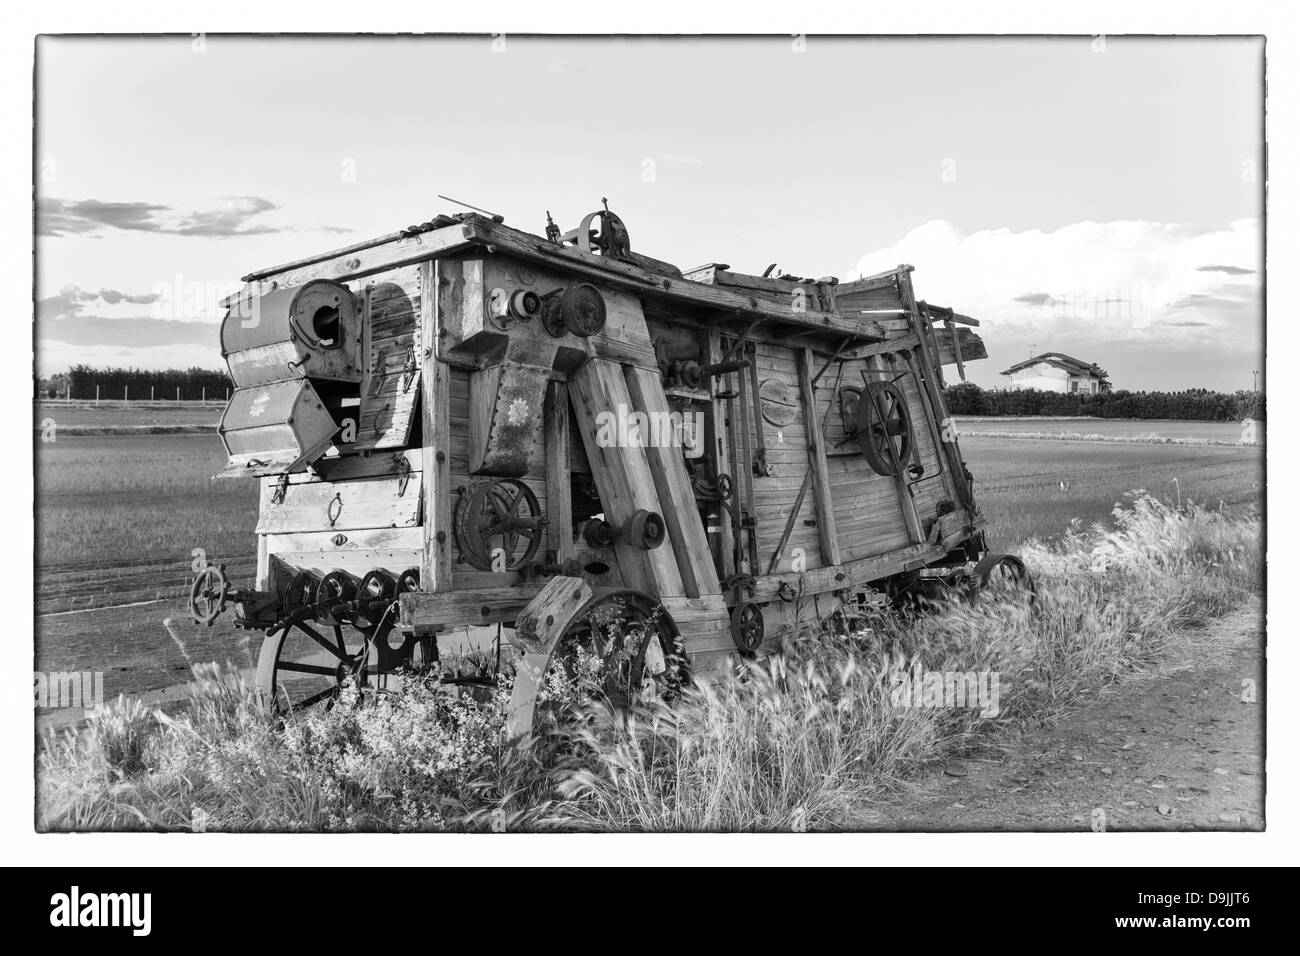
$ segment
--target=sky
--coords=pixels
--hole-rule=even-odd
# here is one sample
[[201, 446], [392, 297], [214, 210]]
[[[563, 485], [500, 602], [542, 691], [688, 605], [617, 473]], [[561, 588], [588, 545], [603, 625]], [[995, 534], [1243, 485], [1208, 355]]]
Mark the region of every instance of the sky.
[[688, 269], [709, 261], [760, 274], [771, 262], [796, 275], [854, 277], [910, 262], [918, 296], [978, 318], [990, 358], [966, 366], [970, 379], [986, 387], [1006, 384], [999, 372], [1035, 352], [1060, 351], [1103, 366], [1117, 389], [1248, 388], [1263, 365], [1263, 42], [1253, 38], [562, 38], [526, 36], [307, 38], [208, 36], [40, 39], [37, 54], [37, 369], [44, 376], [77, 363], [143, 367], [220, 367], [218, 302], [250, 271], [393, 231], [460, 208], [437, 198], [440, 193], [505, 215], [507, 224], [542, 235], [548, 210], [565, 230], [607, 199], [628, 225], [633, 249]]

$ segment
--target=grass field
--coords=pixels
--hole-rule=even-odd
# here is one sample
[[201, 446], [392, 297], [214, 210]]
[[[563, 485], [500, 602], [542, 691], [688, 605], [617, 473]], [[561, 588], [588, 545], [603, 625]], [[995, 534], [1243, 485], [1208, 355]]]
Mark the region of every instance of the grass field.
[[253, 532], [257, 517], [256, 481], [239, 479], [215, 481], [210, 477], [225, 465], [225, 455], [217, 436], [148, 435], [144, 436], [64, 436], [51, 443], [36, 442], [37, 553], [39, 566], [94, 562], [125, 563], [189, 559], [192, 547], [204, 547], [211, 556], [248, 555], [255, 551]]
[[[1242, 426], [1235, 422], [1166, 421], [1156, 420], [1032, 417], [1019, 418], [954, 416], [960, 435], [996, 433], [1099, 436], [1112, 439], [1193, 441], [1239, 443], [1242, 437]], [[1259, 421], [1255, 426], [1256, 440], [1264, 441], [1265, 423]]]
[[191, 402], [177, 403], [139, 403], [103, 402], [99, 404], [88, 402], [65, 403], [57, 401], [34, 404], [34, 425], [39, 429], [47, 419], [52, 419], [58, 427], [105, 426], [136, 427], [158, 425], [204, 425], [217, 426], [224, 408], [224, 402], [210, 403]]
[[[1129, 444], [975, 437], [969, 434], [960, 440], [962, 451], [975, 480], [975, 497], [990, 524], [987, 533], [991, 547], [1012, 551], [1029, 538], [1051, 538], [1062, 534], [1076, 517], [1086, 526], [1098, 521], [1109, 522], [1111, 510], [1126, 492], [1143, 489], [1155, 496], [1173, 501], [1192, 499], [1214, 509], [1221, 504], [1231, 512], [1243, 512], [1262, 504], [1264, 452], [1261, 447], [1195, 446], [1135, 443]], [[1059, 487], [1062, 480], [1070, 482], [1068, 491]]]

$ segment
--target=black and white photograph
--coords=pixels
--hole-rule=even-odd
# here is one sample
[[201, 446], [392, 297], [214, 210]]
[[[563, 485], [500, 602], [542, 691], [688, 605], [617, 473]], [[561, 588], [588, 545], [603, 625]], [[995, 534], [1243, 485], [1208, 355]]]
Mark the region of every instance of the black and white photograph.
[[[165, 834], [168, 853], [201, 855], [235, 834], [305, 841], [343, 847], [346, 834], [393, 834], [425, 854], [547, 833], [549, 857], [590, 837], [714, 834], [863, 840], [988, 833], [987, 856], [1016, 834], [1075, 835], [1060, 847], [1162, 832], [1169, 847], [1205, 831], [1267, 841], [1265, 577], [1269, 506], [1289, 493], [1285, 478], [1266, 495], [1271, 428], [1265, 348], [1273, 39], [1261, 30], [1050, 31], [523, 30], [417, 27], [317, 32], [304, 11], [301, 29], [40, 31], [25, 39], [32, 86], [32, 562], [18, 540], [14, 578], [31, 575], [34, 739], [29, 838], [66, 847], [69, 834]], [[79, 926], [75, 886], [49, 924]]]

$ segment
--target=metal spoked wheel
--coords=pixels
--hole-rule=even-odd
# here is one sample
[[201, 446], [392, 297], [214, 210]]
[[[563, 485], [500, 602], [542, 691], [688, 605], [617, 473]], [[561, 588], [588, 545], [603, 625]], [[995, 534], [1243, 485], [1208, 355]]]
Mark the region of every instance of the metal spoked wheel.
[[991, 597], [1008, 599], [1033, 605], [1037, 597], [1036, 586], [1023, 560], [1013, 554], [987, 553], [976, 565], [971, 574], [971, 581], [977, 588], [971, 595], [987, 595]]
[[915, 443], [914, 435], [905, 397], [897, 386], [886, 382], [873, 382], [868, 385], [857, 402], [855, 434], [864, 457], [869, 466], [880, 475], [895, 476], [910, 461]]
[[319, 705], [331, 706], [338, 696], [343, 683], [350, 678], [360, 687], [368, 686], [371, 676], [369, 665], [370, 646], [364, 634], [339, 625], [332, 626], [332, 641], [307, 621], [297, 621], [269, 631], [263, 641], [257, 670], [257, 685], [278, 715], [299, 711]]
[[457, 519], [457, 535], [466, 561], [480, 570], [516, 571], [527, 565], [536, 554], [545, 531], [545, 523], [536, 494], [525, 484], [517, 479], [496, 479], [477, 482], [466, 492], [458, 507]]
[[195, 578], [192, 585], [188, 604], [192, 618], [196, 623], [210, 627], [225, 608], [229, 587], [223, 566], [208, 564]]
[[600, 693], [615, 708], [624, 709], [636, 702], [657, 698], [671, 700], [679, 696], [688, 678], [686, 657], [678, 629], [667, 612], [658, 601], [642, 593], [628, 590], [615, 592], [592, 599], [577, 614], [560, 640], [552, 658], [552, 668], [561, 667], [570, 679], [581, 676], [583, 658], [600, 660]]

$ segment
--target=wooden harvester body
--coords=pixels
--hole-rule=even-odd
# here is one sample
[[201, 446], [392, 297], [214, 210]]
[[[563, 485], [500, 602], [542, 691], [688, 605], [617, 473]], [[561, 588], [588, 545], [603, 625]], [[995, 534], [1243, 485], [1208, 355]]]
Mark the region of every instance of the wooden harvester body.
[[[916, 580], [922, 571], [960, 567], [983, 556], [982, 522], [943, 397], [943, 367], [986, 356], [971, 319], [915, 299], [910, 266], [851, 282], [742, 275], [715, 264], [687, 272], [632, 251], [623, 222], [607, 210], [591, 215], [570, 235], [533, 236], [481, 215], [445, 216], [390, 236], [252, 274], [228, 304], [221, 343], [237, 387], [220, 429], [231, 459], [223, 474], [261, 478], [257, 579], [252, 588], [235, 590], [215, 574], [194, 585], [200, 620], [233, 597], [240, 625], [269, 631], [260, 678], [268, 684], [368, 670], [375, 677], [436, 656], [438, 639], [467, 627], [504, 624], [514, 644], [542, 665], [561, 636], [605, 595], [628, 593], [666, 619], [692, 673], [708, 675], [737, 654], [765, 653], [801, 631], [813, 631], [839, 608]], [[298, 627], [318, 646], [319, 664], [294, 668], [282, 636]]]

